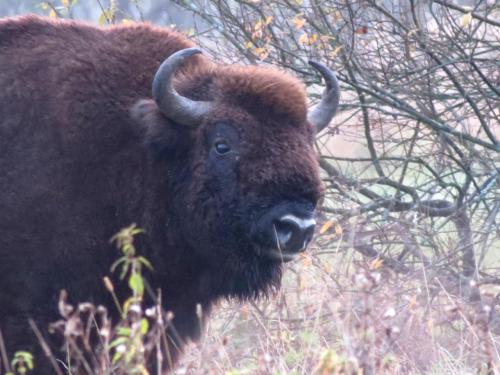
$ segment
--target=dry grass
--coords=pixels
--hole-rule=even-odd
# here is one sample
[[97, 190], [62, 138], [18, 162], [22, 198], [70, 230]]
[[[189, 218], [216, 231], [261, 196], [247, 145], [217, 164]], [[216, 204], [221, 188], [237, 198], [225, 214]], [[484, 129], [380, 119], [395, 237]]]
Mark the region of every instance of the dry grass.
[[463, 301], [445, 290], [431, 290], [425, 279], [425, 269], [418, 275], [404, 278], [388, 270], [378, 260], [366, 261], [354, 258], [352, 254], [333, 256], [314, 251], [288, 266], [282, 291], [256, 303], [243, 304], [222, 302], [212, 315], [206, 334], [200, 343], [190, 345], [175, 374], [421, 374], [496, 374], [499, 370], [499, 327], [489, 327], [488, 318], [492, 315], [488, 304], [484, 303], [480, 310], [471, 305], [464, 305]]

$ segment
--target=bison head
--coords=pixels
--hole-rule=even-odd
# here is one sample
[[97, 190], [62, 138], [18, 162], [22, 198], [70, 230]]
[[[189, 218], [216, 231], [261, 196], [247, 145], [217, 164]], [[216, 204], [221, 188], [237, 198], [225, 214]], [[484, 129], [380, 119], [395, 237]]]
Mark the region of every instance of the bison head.
[[184, 63], [185, 58], [201, 52], [193, 47], [177, 52], [166, 59], [157, 72], [153, 82], [153, 100], [142, 100], [135, 107], [133, 113], [146, 128], [146, 142], [165, 169], [160, 172], [168, 180], [165, 184], [169, 200], [169, 230], [176, 239], [175, 244], [184, 243], [183, 251], [193, 259], [193, 254], [199, 263], [214, 270], [219, 279], [218, 288], [220, 294], [242, 297], [254, 296], [279, 282], [282, 263], [291, 259], [306, 248], [312, 237], [315, 225], [314, 212], [322, 191], [317, 158], [313, 145], [315, 133], [327, 125], [335, 114], [339, 97], [338, 83], [333, 73], [321, 64], [311, 63], [325, 78], [327, 86], [320, 103], [308, 114], [304, 87], [300, 82], [279, 70], [268, 68], [212, 65], [201, 56], [193, 57]]

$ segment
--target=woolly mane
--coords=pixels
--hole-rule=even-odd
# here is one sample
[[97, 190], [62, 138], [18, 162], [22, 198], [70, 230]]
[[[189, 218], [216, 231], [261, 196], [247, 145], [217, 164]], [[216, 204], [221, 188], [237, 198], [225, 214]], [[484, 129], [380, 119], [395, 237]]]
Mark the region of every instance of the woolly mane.
[[179, 92], [196, 100], [223, 101], [236, 107], [242, 107], [258, 119], [267, 118], [273, 118], [282, 125], [289, 122], [299, 124], [305, 121], [307, 113], [307, 103], [305, 89], [302, 82], [277, 68], [256, 66], [237, 66], [207, 64], [205, 61], [204, 64], [194, 64], [186, 68], [178, 75], [176, 83]]

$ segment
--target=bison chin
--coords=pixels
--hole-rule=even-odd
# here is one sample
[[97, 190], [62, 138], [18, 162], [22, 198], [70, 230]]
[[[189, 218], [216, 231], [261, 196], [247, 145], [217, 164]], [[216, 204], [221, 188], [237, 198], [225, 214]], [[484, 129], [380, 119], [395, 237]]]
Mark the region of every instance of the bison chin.
[[239, 299], [256, 298], [274, 291], [280, 286], [283, 268], [283, 263], [291, 260], [305, 250], [313, 234], [315, 222], [313, 218], [314, 214], [314, 207], [312, 203], [292, 201], [282, 201], [278, 204], [269, 202], [263, 204], [264, 199], [259, 198], [256, 205], [253, 199], [246, 197], [240, 204], [238, 209], [234, 209], [237, 205], [233, 200], [233, 209], [228, 211], [231, 215], [220, 215], [216, 219], [210, 220], [209, 231], [205, 233], [206, 237], [201, 242], [202, 231], [197, 232], [197, 244], [203, 243], [205, 246], [193, 246], [204, 264], [212, 270], [211, 277], [216, 277], [215, 283], [219, 296], [228, 297], [235, 297]]
[[270, 261], [264, 258], [254, 257], [253, 259], [230, 265], [232, 268], [232, 275], [228, 277], [222, 277], [222, 281], [224, 288], [223, 294], [227, 297], [234, 297], [240, 300], [244, 300], [257, 298], [261, 296], [266, 296], [270, 293], [275, 292], [279, 287], [281, 283], [282, 271], [282, 263], [278, 261]]

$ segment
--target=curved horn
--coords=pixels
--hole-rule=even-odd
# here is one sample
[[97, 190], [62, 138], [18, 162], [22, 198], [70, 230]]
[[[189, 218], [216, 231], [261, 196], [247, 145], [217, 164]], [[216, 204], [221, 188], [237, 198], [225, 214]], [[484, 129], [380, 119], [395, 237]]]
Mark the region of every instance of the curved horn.
[[166, 117], [179, 123], [180, 124], [192, 127], [199, 125], [202, 119], [210, 110], [212, 106], [212, 102], [198, 101], [194, 101], [178, 94], [172, 84], [173, 77], [178, 68], [184, 63], [185, 59], [202, 52], [196, 48], [188, 48], [176, 52], [168, 57], [160, 66], [155, 75], [152, 85], [152, 95], [160, 110]]
[[327, 127], [337, 111], [340, 97], [340, 90], [338, 81], [335, 72], [331, 70], [323, 64], [313, 61], [309, 61], [310, 65], [321, 74], [326, 83], [326, 87], [322, 95], [321, 101], [309, 111], [307, 118], [310, 123], [315, 126], [318, 133], [326, 127]]

